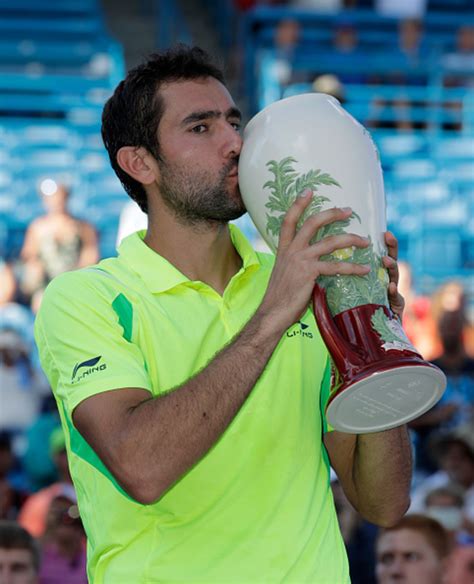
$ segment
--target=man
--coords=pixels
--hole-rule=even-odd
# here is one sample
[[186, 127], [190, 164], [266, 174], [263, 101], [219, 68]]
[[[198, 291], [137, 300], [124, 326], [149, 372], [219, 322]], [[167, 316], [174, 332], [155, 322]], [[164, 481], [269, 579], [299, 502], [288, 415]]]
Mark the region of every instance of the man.
[[54, 463], [55, 468], [57, 472], [57, 480], [45, 487], [31, 494], [22, 507], [18, 517], [18, 522], [35, 537], [40, 538], [44, 535], [47, 523], [47, 519], [48, 511], [53, 500], [59, 496], [66, 496], [76, 502], [76, 496], [70, 475], [67, 457], [64, 433], [60, 426], [51, 433], [49, 441], [50, 449], [49, 447], [50, 456]]
[[74, 493], [64, 491], [52, 500], [47, 513], [46, 527], [42, 543], [42, 553], [40, 575], [40, 583], [75, 584], [87, 584], [86, 565], [86, 553], [84, 532], [77, 505], [77, 500]]
[[457, 546], [452, 552], [450, 556], [449, 561], [446, 584], [472, 584], [474, 581], [474, 542], [472, 542]]
[[91, 265], [98, 261], [99, 257], [97, 234], [93, 226], [85, 220], [78, 219], [71, 214], [68, 207], [70, 193], [66, 185], [58, 184], [49, 178], [41, 183], [40, 192], [42, 200], [46, 213], [33, 221], [26, 230], [24, 243], [21, 252], [21, 258], [24, 264], [24, 274], [22, 283], [23, 293], [29, 297], [42, 290], [55, 276], [66, 271]]
[[433, 458], [436, 462], [439, 470], [421, 481], [412, 494], [412, 503], [409, 512], [418, 512], [424, 510], [424, 505], [428, 493], [437, 488], [444, 487], [451, 484], [457, 486], [463, 493], [465, 511], [472, 520], [474, 505], [474, 451], [469, 425], [465, 432], [460, 430], [456, 432], [441, 433], [431, 442], [431, 450]]
[[13, 521], [5, 520], [0, 520], [0, 584], [38, 584], [39, 558], [39, 550], [35, 541], [29, 533]]
[[378, 584], [390, 584], [394, 582], [402, 582], [406, 584], [442, 584], [444, 580], [450, 548], [448, 534], [436, 520], [422, 515], [407, 515], [395, 526], [381, 530], [376, 545], [376, 553], [377, 557], [376, 572]]
[[[365, 247], [368, 241], [356, 235], [337, 236], [310, 246], [310, 239], [322, 225], [348, 217], [352, 210], [330, 209], [308, 220], [296, 234], [297, 221], [311, 201], [311, 192], [297, 198], [283, 224], [277, 257], [256, 253], [230, 221], [245, 213], [238, 186], [237, 163], [241, 147], [240, 114], [224, 84], [222, 74], [200, 49], [181, 48], [153, 58], [128, 74], [104, 108], [102, 132], [112, 165], [129, 193], [149, 216], [149, 230], [126, 237], [119, 249], [119, 258], [102, 261], [97, 268], [62, 275], [48, 289], [37, 321], [36, 334], [43, 363], [59, 403], [78, 500], [89, 543], [89, 577], [93, 583], [192, 582], [222, 583], [299, 582], [348, 582], [347, 561], [330, 491], [329, 458], [349, 499], [367, 519], [389, 526], [407, 509], [411, 464], [406, 428], [360, 437], [329, 432], [322, 445], [329, 377], [327, 353], [308, 307], [316, 277], [322, 274], [367, 274], [366, 266], [320, 261], [319, 256], [350, 245]], [[385, 258], [392, 280], [388, 293], [395, 309], [401, 312], [402, 302], [396, 290], [396, 260]], [[396, 254], [396, 239], [387, 236], [392, 256]], [[285, 334], [303, 326], [310, 335]]]

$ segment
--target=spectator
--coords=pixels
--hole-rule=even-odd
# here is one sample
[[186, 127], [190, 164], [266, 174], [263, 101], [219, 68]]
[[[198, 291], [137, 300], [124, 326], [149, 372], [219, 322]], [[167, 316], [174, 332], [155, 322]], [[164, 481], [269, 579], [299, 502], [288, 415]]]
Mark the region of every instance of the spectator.
[[412, 494], [411, 512], [424, 512], [424, 502], [429, 492], [438, 488], [453, 484], [463, 491], [465, 512], [471, 521], [474, 513], [474, 450], [466, 437], [465, 439], [460, 432], [442, 435], [432, 442], [431, 447], [439, 470], [428, 477], [417, 486]]
[[30, 496], [23, 506], [18, 517], [19, 523], [33, 535], [40, 538], [44, 533], [46, 528], [46, 520], [49, 507], [53, 499], [58, 496], [68, 497], [70, 499], [75, 499], [75, 494], [74, 489], [69, 471], [63, 430], [59, 427], [51, 434], [50, 443], [50, 451], [58, 472], [59, 480], [47, 487]]
[[448, 53], [443, 56], [442, 61], [444, 67], [453, 73], [459, 72], [459, 77], [453, 76], [448, 76], [446, 84], [450, 86], [454, 86], [465, 85], [467, 79], [462, 74], [466, 74], [470, 73], [471, 77], [474, 70], [474, 26], [468, 24], [461, 26], [458, 30], [456, 37], [456, 48], [454, 52]]
[[469, 543], [471, 544], [458, 546], [454, 549], [450, 556], [446, 582], [445, 584], [472, 584], [474, 581], [474, 543]]
[[[438, 328], [442, 316], [446, 312], [458, 312], [462, 315], [463, 327], [462, 336], [464, 348], [466, 352], [469, 356], [474, 357], [474, 328], [469, 321], [467, 313], [467, 299], [466, 292], [462, 283], [455, 280], [451, 280], [446, 282], [435, 291], [432, 296], [432, 314]], [[442, 344], [439, 338], [438, 345], [438, 354], [434, 356], [438, 358], [442, 351]]]
[[407, 584], [442, 584], [446, 569], [447, 559], [450, 551], [448, 534], [439, 522], [429, 517], [421, 515], [407, 515], [395, 526], [381, 530], [376, 542], [376, 572], [378, 584], [389, 584], [393, 582], [403, 582]]
[[0, 580], [1, 584], [39, 584], [38, 576], [40, 559], [38, 547], [33, 537], [25, 530], [13, 521], [0, 520]]
[[11, 439], [7, 433], [1, 431], [0, 436], [0, 519], [16, 519], [18, 512], [26, 497], [26, 494], [15, 486], [12, 480], [11, 476], [14, 465], [14, 455], [12, 450]]
[[5, 430], [13, 432], [24, 431], [33, 420], [39, 411], [41, 399], [44, 388], [44, 381], [35, 371], [32, 365], [29, 353], [29, 347], [18, 333], [13, 330], [5, 329], [0, 329], [0, 430]]
[[441, 345], [441, 355], [432, 361], [445, 372], [447, 379], [447, 389], [438, 404], [428, 412], [411, 423], [417, 434], [417, 467], [428, 472], [433, 472], [434, 468], [430, 460], [430, 441], [435, 434], [444, 430], [448, 431], [455, 430], [474, 423], [474, 359], [467, 354], [465, 341], [468, 321], [466, 316], [464, 288], [456, 282], [449, 282], [442, 287], [433, 295], [432, 306], [433, 317], [436, 327], [436, 333]]
[[349, 55], [356, 51], [358, 47], [358, 42], [357, 31], [352, 22], [345, 20], [339, 20], [334, 30], [333, 45], [335, 51], [340, 54]]
[[437, 520], [447, 531], [450, 536], [453, 545], [457, 542], [458, 534], [460, 535], [463, 528], [464, 520], [464, 495], [462, 490], [456, 485], [447, 484], [446, 486], [433, 489], [427, 495], [425, 499], [425, 513], [430, 517]]
[[398, 50], [409, 59], [415, 59], [419, 57], [422, 42], [423, 30], [422, 21], [414, 18], [407, 18], [399, 21], [398, 30]]
[[3, 306], [14, 301], [16, 290], [16, 281], [12, 267], [2, 258], [0, 256], [0, 307], [4, 307]]
[[[458, 87], [462, 88], [467, 87], [474, 88], [474, 26], [468, 24], [459, 27], [456, 37], [456, 45], [455, 50], [446, 54], [441, 57], [441, 62], [445, 71], [443, 82], [444, 86], [449, 88]], [[463, 100], [461, 97], [457, 98], [451, 97], [451, 99], [445, 101], [443, 105], [446, 118], [442, 126], [444, 130], [453, 130], [458, 132], [463, 130], [463, 122], [468, 119], [470, 114], [469, 105], [469, 100]]]
[[407, 262], [399, 261], [399, 282], [398, 287], [405, 300], [405, 305], [403, 317], [403, 327], [409, 339], [415, 347], [425, 359], [432, 359], [435, 355], [435, 351], [434, 338], [436, 334], [436, 325], [431, 313], [431, 300], [426, 296], [418, 295], [414, 287], [411, 267]]
[[40, 576], [40, 584], [87, 584], [86, 565], [85, 537], [79, 513], [75, 496], [69, 497], [61, 494], [52, 500], [47, 515], [46, 528], [42, 542], [42, 550]]
[[333, 494], [336, 511], [341, 532], [348, 555], [351, 584], [375, 584], [375, 577], [373, 573], [373, 567], [375, 563], [375, 555], [374, 551], [377, 528], [376, 526], [364, 520], [361, 516], [352, 506], [346, 496], [336, 475], [332, 470], [331, 475], [331, 487]]
[[300, 25], [297, 20], [290, 18], [283, 18], [276, 25], [274, 31], [273, 44], [272, 48], [259, 51], [258, 60], [262, 77], [266, 78], [265, 89], [258, 89], [262, 94], [260, 98], [262, 106], [272, 102], [281, 98], [282, 89], [290, 84], [300, 81], [306, 81], [306, 74], [303, 78], [294, 72], [293, 63], [300, 39]]
[[455, 429], [474, 422], [474, 359], [469, 357], [466, 353], [463, 339], [464, 319], [461, 310], [444, 312], [437, 323], [443, 351], [440, 357], [432, 362], [444, 371], [447, 377], [447, 387], [438, 407], [453, 405], [452, 415], [441, 422], [440, 429]]
[[[362, 66], [366, 59], [366, 55], [360, 48], [359, 44], [358, 31], [353, 20], [345, 16], [334, 18], [332, 30], [332, 41], [327, 54], [338, 69], [338, 76], [339, 80], [343, 85], [356, 84], [362, 84], [367, 82], [367, 74], [366, 67]], [[315, 59], [315, 73], [326, 73], [328, 72], [318, 69], [318, 60]]]
[[58, 470], [52, 455], [51, 445], [50, 443], [52, 435], [57, 429], [60, 424], [60, 418], [54, 397], [51, 395], [44, 399], [41, 411], [32, 424], [26, 431], [26, 447], [23, 453], [21, 462], [31, 490], [36, 491], [45, 487], [58, 480]]
[[33, 316], [30, 310], [26, 306], [19, 303], [17, 297], [18, 285], [14, 270], [11, 264], [6, 262], [0, 256], [0, 329], [11, 329], [17, 332], [33, 346]]
[[278, 82], [282, 85], [287, 85], [294, 81], [293, 70], [293, 63], [295, 54], [300, 38], [301, 31], [299, 21], [289, 18], [285, 18], [279, 22], [275, 30], [274, 42], [276, 61], [275, 65]]
[[65, 185], [58, 185], [52, 180], [42, 182], [42, 199], [46, 210], [46, 214], [32, 222], [27, 230], [23, 247], [21, 251], [21, 258], [24, 263], [24, 272], [22, 280], [24, 294], [31, 296], [36, 291], [45, 287], [50, 280], [57, 275], [64, 272], [96, 263], [99, 258], [97, 235], [94, 228], [88, 223], [72, 216], [67, 209], [69, 191]]

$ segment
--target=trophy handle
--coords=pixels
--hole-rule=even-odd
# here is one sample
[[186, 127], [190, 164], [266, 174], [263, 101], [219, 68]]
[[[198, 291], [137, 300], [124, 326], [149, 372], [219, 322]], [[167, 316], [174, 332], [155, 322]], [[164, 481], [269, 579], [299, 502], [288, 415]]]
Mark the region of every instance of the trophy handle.
[[343, 337], [335, 323], [327, 305], [326, 294], [325, 290], [317, 283], [315, 283], [313, 294], [313, 306], [315, 315], [321, 335], [340, 374], [344, 377], [355, 373], [365, 365], [367, 360], [357, 353], [361, 353], [361, 347], [355, 347]]

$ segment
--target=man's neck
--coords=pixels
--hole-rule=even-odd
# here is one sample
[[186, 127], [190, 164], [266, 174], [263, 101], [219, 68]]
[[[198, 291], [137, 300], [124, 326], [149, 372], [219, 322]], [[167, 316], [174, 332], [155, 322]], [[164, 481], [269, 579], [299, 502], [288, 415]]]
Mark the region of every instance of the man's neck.
[[157, 219], [151, 215], [149, 219], [149, 227], [144, 241], [152, 249], [166, 259], [191, 280], [204, 282], [222, 295], [231, 278], [238, 272], [242, 265], [242, 261], [232, 242], [228, 224], [212, 224], [184, 225], [169, 215], [164, 213]]

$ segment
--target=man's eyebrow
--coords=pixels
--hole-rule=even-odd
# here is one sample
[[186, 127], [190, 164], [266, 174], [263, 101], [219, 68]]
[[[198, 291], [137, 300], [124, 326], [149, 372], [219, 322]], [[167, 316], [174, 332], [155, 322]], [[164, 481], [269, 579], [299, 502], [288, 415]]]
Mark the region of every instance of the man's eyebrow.
[[237, 118], [240, 120], [242, 119], [242, 115], [240, 111], [237, 107], [232, 107], [228, 109], [226, 113], [226, 118]]
[[[184, 118], [181, 123], [182, 126], [189, 125], [187, 124], [210, 119], [214, 119], [219, 118], [222, 114], [222, 112], [215, 110], [202, 110], [200, 111], [193, 112]], [[242, 115], [238, 108], [234, 107], [230, 107], [225, 113], [226, 119], [231, 118], [236, 118], [241, 119]]]

